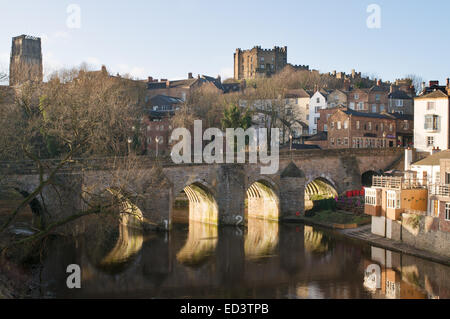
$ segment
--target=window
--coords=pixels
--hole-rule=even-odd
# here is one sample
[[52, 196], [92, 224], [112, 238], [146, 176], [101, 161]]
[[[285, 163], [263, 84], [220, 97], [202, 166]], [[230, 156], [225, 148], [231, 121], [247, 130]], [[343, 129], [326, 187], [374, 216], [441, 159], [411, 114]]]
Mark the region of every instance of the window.
[[265, 58], [264, 60], [264, 57], [262, 57], [260, 58], [261, 62], [264, 62]]
[[350, 109], [354, 110], [355, 108], [355, 103], [354, 102], [350, 102]]
[[356, 121], [356, 129], [358, 129], [359, 131], [360, 127], [360, 121]]
[[432, 136], [428, 136], [427, 139], [427, 146], [430, 147], [434, 146], [434, 137]]
[[324, 130], [325, 132], [329, 129], [327, 129], [327, 124], [324, 124]]
[[344, 121], [344, 129], [348, 129], [348, 121], [346, 121], [348, 120]]
[[365, 188], [365, 204], [375, 206], [377, 205], [376, 189]]
[[372, 130], [372, 122], [369, 122], [368, 125], [368, 130]]
[[372, 107], [371, 111], [373, 112], [371, 113], [376, 113], [377, 112], [377, 108], [376, 104], [373, 104]]
[[427, 102], [427, 110], [435, 110], [435, 102]]
[[407, 122], [405, 119], [404, 124], [403, 126], [404, 130], [408, 130], [409, 129], [409, 125], [408, 120]]
[[381, 112], [385, 111], [385, 107], [382, 103], [382, 105], [380, 105], [380, 112]]
[[331, 122], [331, 128], [334, 128], [335, 127], [335, 123], [333, 122]]
[[357, 100], [359, 99], [359, 94], [354, 94], [354, 99]]
[[264, 63], [263, 65], [262, 63], [260, 66], [261, 69], [264, 69], [265, 67]]
[[341, 138], [337, 138], [337, 145], [341, 145]]
[[380, 95], [378, 94], [377, 93], [375, 97], [376, 101], [380, 101]]
[[450, 173], [446, 172], [445, 175], [445, 184], [448, 185], [450, 184]]
[[346, 136], [344, 139], [344, 145], [348, 145], [349, 143], [348, 144], [348, 139]]
[[320, 103], [320, 99], [319, 96], [316, 100], [316, 103]]
[[337, 129], [340, 130], [341, 128], [341, 121], [338, 121], [337, 124]]
[[320, 107], [315, 107], [315, 113], [319, 113]]
[[364, 108], [364, 104], [365, 103], [361, 102], [359, 103], [358, 104], [358, 110], [363, 110]]
[[398, 193], [394, 191], [387, 191], [387, 207], [390, 208], [395, 209], [399, 209], [400, 207], [400, 197]]
[[424, 126], [425, 130], [438, 130], [439, 128], [439, 116], [437, 115], [425, 115], [425, 122]]
[[319, 119], [319, 117], [315, 117], [314, 120], [314, 124], [317, 124]]
[[392, 132], [393, 130], [393, 124], [390, 124], [389, 127], [389, 131]]
[[396, 100], [395, 103], [396, 107], [403, 107], [403, 100]]
[[445, 206], [445, 217], [444, 215], [445, 220], [450, 220], [450, 203], [446, 203]]
[[330, 138], [331, 145], [334, 145], [334, 138]]

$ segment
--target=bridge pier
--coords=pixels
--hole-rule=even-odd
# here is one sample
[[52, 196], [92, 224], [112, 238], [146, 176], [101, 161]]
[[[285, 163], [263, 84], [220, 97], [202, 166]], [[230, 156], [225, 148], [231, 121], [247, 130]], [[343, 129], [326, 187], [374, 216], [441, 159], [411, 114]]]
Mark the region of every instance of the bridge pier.
[[245, 185], [246, 174], [243, 165], [235, 164], [225, 164], [219, 166], [217, 177], [217, 193], [218, 215], [219, 220], [218, 223], [220, 226], [227, 225], [244, 225], [245, 221], [245, 206], [244, 208], [246, 192]]
[[281, 174], [280, 179], [280, 221], [287, 220], [293, 220], [297, 219], [299, 215], [304, 213], [305, 203], [304, 204], [305, 184], [305, 175], [292, 161], [284, 170]]

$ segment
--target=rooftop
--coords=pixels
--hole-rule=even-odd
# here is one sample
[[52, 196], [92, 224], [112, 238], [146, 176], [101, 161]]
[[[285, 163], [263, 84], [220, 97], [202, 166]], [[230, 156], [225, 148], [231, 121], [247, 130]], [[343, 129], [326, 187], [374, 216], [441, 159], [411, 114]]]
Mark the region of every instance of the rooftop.
[[443, 159], [450, 159], [450, 150], [445, 150], [436, 153], [414, 163], [412, 163], [412, 165], [416, 165], [435, 166], [440, 165], [440, 160]]

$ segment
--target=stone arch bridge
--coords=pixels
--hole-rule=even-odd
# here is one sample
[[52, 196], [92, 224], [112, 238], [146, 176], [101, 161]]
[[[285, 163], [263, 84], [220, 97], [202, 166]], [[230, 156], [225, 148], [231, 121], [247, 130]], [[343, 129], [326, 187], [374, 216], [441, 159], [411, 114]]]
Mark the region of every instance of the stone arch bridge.
[[[118, 159], [84, 159], [68, 165], [54, 176], [53, 186], [46, 186], [33, 203], [32, 208], [35, 213], [44, 212], [52, 219], [56, 219], [73, 214], [83, 209], [92, 194], [97, 194], [109, 189], [124, 189], [135, 207], [139, 208], [147, 225], [155, 225], [159, 228], [169, 229], [172, 222], [172, 208], [176, 196], [184, 190], [189, 200], [189, 209], [190, 219], [218, 225], [243, 225], [245, 221], [245, 202], [247, 198], [249, 216], [280, 221], [294, 220], [304, 212], [305, 189], [309, 183], [317, 179], [328, 182], [340, 195], [348, 190], [361, 189], [361, 175], [369, 171], [381, 171], [390, 169], [399, 164], [403, 157], [403, 149], [346, 149], [344, 150], [321, 150], [293, 151], [289, 153], [280, 153], [279, 169], [277, 173], [272, 175], [263, 175], [259, 172], [262, 164], [187, 164], [177, 165], [167, 161], [160, 162], [158, 173], [159, 179], [155, 179], [155, 161], [147, 157], [137, 157], [133, 164], [116, 165], [120, 162], [126, 162], [126, 158]], [[12, 187], [24, 195], [32, 193], [40, 183], [35, 163], [31, 162], [0, 162], [0, 188]], [[47, 163], [52, 166], [51, 160]]]

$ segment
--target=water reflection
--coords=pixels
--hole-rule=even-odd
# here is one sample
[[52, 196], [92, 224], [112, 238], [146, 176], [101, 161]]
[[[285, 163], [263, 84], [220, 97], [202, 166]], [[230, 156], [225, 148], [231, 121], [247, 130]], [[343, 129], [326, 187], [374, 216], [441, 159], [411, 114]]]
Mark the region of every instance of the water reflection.
[[[115, 236], [98, 237], [95, 241], [83, 239], [71, 242], [54, 242], [36, 279], [41, 285], [34, 291], [35, 295], [65, 298], [72, 297], [201, 298], [438, 298], [450, 298], [450, 284], [449, 267], [410, 256], [392, 252], [342, 238], [332, 232], [308, 226], [278, 224], [261, 220], [249, 220], [247, 231], [232, 227], [217, 228], [216, 226], [192, 222], [187, 225], [176, 226], [170, 233], [154, 233], [147, 235], [124, 228], [118, 230]], [[66, 266], [73, 263], [80, 264], [82, 271], [82, 289], [70, 290], [66, 287]]]
[[310, 253], [318, 254], [322, 254], [327, 252], [330, 248], [329, 247], [330, 241], [326, 237], [322, 231], [317, 231], [311, 226], [304, 226], [304, 246], [306, 251]]
[[370, 261], [366, 261], [367, 264], [364, 279], [364, 287], [371, 292], [374, 298], [405, 299], [446, 298], [450, 298], [450, 290], [449, 267], [440, 264], [434, 263], [412, 256], [390, 251], [385, 249], [375, 247], [371, 247], [371, 252]]
[[248, 221], [248, 228], [247, 235], [245, 241], [245, 254], [248, 259], [258, 259], [266, 257], [269, 257], [273, 255], [278, 243], [279, 235], [278, 231], [279, 225], [277, 222], [266, 221], [266, 220], [250, 218]]
[[189, 225], [189, 229], [188, 238], [184, 246], [177, 254], [177, 260], [182, 264], [194, 267], [198, 267], [205, 263], [215, 252], [218, 238], [218, 227], [215, 225], [202, 223], [190, 220]]

